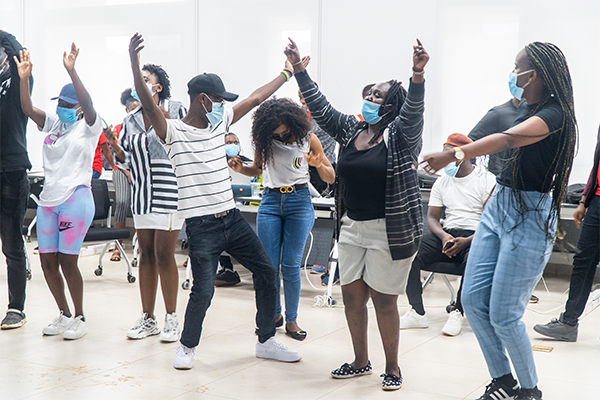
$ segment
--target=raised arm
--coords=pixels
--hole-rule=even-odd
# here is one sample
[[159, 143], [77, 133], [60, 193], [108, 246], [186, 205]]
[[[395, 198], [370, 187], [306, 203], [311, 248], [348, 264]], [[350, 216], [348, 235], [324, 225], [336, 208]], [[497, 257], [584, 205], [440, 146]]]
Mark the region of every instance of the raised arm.
[[44, 127], [46, 116], [45, 112], [33, 106], [30, 94], [30, 79], [32, 72], [32, 65], [30, 55], [27, 50], [20, 50], [20, 60], [14, 55], [14, 62], [16, 63], [20, 80], [20, 95], [21, 107], [24, 113], [36, 123], [40, 127]]
[[76, 95], [83, 112], [87, 125], [92, 126], [96, 120], [96, 112], [93, 106], [91, 97], [81, 81], [75, 69], [75, 62], [79, 52], [79, 50], [73, 42], [69, 54], [65, 51], [63, 55], [63, 63], [72, 81]]
[[357, 118], [353, 115], [344, 114], [333, 108], [324, 95], [321, 93], [307, 73], [296, 43], [289, 37], [290, 43], [286, 47], [285, 51], [289, 64], [291, 64], [294, 70], [294, 74], [300, 90], [311, 113], [321, 128], [338, 142], [343, 143], [354, 133], [353, 129], [358, 122]]
[[135, 88], [143, 107], [143, 109], [146, 114], [158, 137], [164, 142], [166, 138], [167, 124], [164, 114], [155, 102], [143, 78], [140, 68], [140, 51], [144, 48], [143, 43], [144, 40], [140, 34], [136, 33], [132, 37], [130, 41], [129, 50], [130, 59], [134, 80]]

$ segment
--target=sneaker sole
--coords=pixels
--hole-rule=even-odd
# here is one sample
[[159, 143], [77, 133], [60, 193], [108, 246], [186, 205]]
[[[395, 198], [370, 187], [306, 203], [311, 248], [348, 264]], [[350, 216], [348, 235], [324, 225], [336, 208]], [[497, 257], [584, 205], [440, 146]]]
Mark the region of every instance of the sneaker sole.
[[418, 329], [426, 329], [430, 327], [428, 326], [418, 326], [408, 327], [404, 327], [400, 326], [400, 330]]
[[460, 331], [457, 333], [451, 333], [444, 331], [441, 332], [444, 334], [444, 335], [452, 337], [457, 336], [462, 332]]
[[280, 362], [292, 363], [299, 362], [302, 358], [301, 356], [299, 359], [291, 360], [286, 360], [278, 359], [270, 357], [256, 355], [257, 358], [263, 359], [272, 360]]
[[151, 336], [159, 335], [161, 333], [159, 330], [159, 332], [147, 334], [148, 335], [138, 337], [134, 337], [132, 336], [126, 335], [128, 339], [133, 340], [140, 340], [148, 337]]
[[557, 335], [550, 335], [552, 334], [542, 332], [539, 330], [534, 326], [534, 331], [542, 335], [559, 341], [570, 342], [575, 342], [577, 341], [577, 337], [574, 338], [570, 337], [563, 336]]
[[348, 379], [372, 374], [372, 369], [371, 371], [360, 373], [355, 374], [351, 375], [338, 375], [331, 373], [332, 378], [337, 379]]
[[178, 370], [189, 370], [193, 368], [193, 366], [177, 366], [173, 365], [174, 368]]
[[64, 336], [64, 333], [63, 335], [63, 339], [66, 340], [76, 340], [81, 338], [87, 334], [87, 332], [86, 332], [79, 336], [74, 337], [76, 336], [70, 337], [72, 336]]
[[177, 336], [171, 337], [164, 337], [161, 335], [159, 339], [161, 342], [170, 343], [178, 341], [180, 338], [180, 334], [175, 335]]
[[25, 317], [24, 319], [19, 322], [20, 323], [9, 325], [2, 325], [0, 328], [0, 329], [5, 330], [14, 329], [22, 327], [27, 321], [27, 320]]

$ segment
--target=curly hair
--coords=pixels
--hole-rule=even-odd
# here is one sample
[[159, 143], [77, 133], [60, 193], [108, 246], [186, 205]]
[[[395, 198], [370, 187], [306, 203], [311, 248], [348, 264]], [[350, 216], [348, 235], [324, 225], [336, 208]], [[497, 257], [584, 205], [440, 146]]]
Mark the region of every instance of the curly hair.
[[272, 146], [274, 138], [273, 132], [281, 125], [285, 125], [289, 130], [290, 140], [287, 142], [295, 142], [301, 145], [308, 139], [310, 131], [312, 127], [306, 113], [298, 104], [287, 98], [272, 98], [262, 103], [253, 115], [252, 132], [253, 144], [262, 162], [262, 168], [273, 161], [273, 151]]
[[[386, 81], [390, 86], [383, 100], [382, 106], [392, 106], [391, 110], [382, 117], [381, 129], [375, 134], [369, 142], [369, 145], [374, 145], [383, 134], [388, 125], [398, 116], [407, 96], [407, 91], [401, 84], [401, 82], [394, 80]], [[363, 121], [359, 125], [360, 130], [367, 129], [368, 123]], [[368, 84], [365, 89], [370, 86]]]
[[165, 100], [171, 98], [171, 91], [170, 93], [171, 86], [169, 77], [165, 70], [161, 66], [153, 64], [145, 64], [142, 68], [143, 71], [146, 71], [156, 76], [159, 84], [163, 87], [162, 91], [158, 93], [160, 100]]

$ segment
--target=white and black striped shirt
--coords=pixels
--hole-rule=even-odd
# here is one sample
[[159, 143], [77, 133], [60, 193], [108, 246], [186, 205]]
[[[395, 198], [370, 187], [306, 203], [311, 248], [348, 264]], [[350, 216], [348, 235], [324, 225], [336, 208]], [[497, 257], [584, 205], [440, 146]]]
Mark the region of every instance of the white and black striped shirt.
[[164, 146], [172, 163], [177, 179], [179, 193], [178, 212], [182, 217], [187, 218], [209, 215], [218, 213], [235, 208], [225, 151], [225, 135], [233, 117], [233, 109], [226, 109], [222, 120], [215, 126], [210, 126], [204, 129], [198, 129], [186, 124], [179, 120], [167, 120], [167, 131]]
[[[173, 213], [177, 211], [177, 201], [178, 197], [177, 182], [171, 163], [164, 149], [160, 144], [152, 126], [145, 132], [142, 112], [141, 106], [129, 114], [124, 120], [119, 142], [125, 153], [126, 159], [124, 167], [131, 171], [132, 191], [132, 198], [131, 205], [133, 214], [140, 215], [151, 213]], [[172, 118], [182, 118], [185, 114], [185, 110], [180, 102], [168, 101], [168, 107]]]

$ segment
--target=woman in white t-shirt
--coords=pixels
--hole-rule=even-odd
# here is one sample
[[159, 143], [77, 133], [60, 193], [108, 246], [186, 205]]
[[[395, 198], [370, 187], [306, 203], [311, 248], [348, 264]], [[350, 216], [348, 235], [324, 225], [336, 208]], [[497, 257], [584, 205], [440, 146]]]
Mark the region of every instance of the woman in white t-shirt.
[[[20, 90], [22, 111], [35, 122], [41, 131], [48, 133], [43, 145], [43, 155], [45, 180], [37, 212], [37, 231], [40, 259], [46, 281], [60, 311], [60, 315], [42, 331], [45, 336], [62, 334], [65, 339], [78, 339], [87, 333], [83, 308], [83, 281], [78, 265], [78, 259], [83, 240], [94, 217], [95, 209], [91, 189], [92, 163], [99, 136], [102, 132], [101, 118], [94, 109], [91, 98], [75, 70], [75, 62], [79, 52], [73, 42], [69, 53], [64, 52], [63, 63], [72, 81], [63, 87], [59, 96], [51, 100], [59, 99], [56, 114], [47, 113], [33, 106], [30, 95], [29, 78], [33, 69], [28, 50], [20, 50], [20, 61], [15, 58], [21, 80]], [[71, 313], [65, 294], [63, 276], [67, 283], [75, 311]]]
[[[335, 179], [335, 171], [325, 156], [319, 140], [311, 131], [312, 126], [304, 110], [290, 99], [282, 98], [268, 100], [261, 104], [253, 116], [252, 135], [255, 151], [255, 158], [252, 166], [243, 166], [238, 156], [229, 160], [229, 166], [235, 171], [250, 176], [256, 176], [262, 173], [265, 188], [257, 216], [257, 234], [277, 272], [277, 282], [279, 282], [279, 269], [283, 278], [285, 300], [286, 334], [297, 340], [304, 340], [307, 333], [298, 326], [297, 315], [301, 285], [300, 272], [301, 260], [306, 241], [314, 223], [314, 212], [308, 187], [309, 179], [309, 165], [315, 167], [324, 182], [333, 183]], [[281, 300], [279, 294], [276, 300], [276, 325], [280, 327], [283, 323]], [[277, 285], [278, 295], [280, 290], [280, 284]]]

